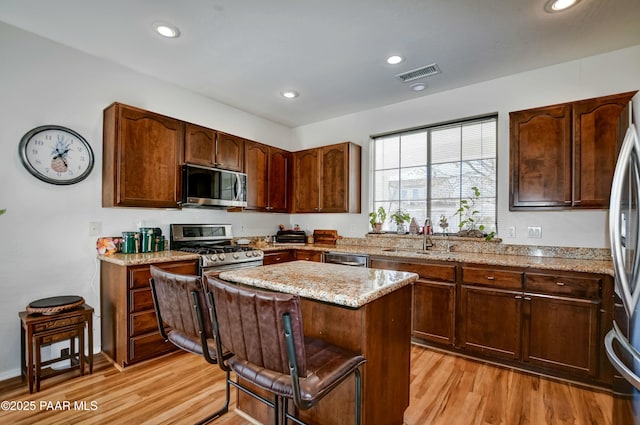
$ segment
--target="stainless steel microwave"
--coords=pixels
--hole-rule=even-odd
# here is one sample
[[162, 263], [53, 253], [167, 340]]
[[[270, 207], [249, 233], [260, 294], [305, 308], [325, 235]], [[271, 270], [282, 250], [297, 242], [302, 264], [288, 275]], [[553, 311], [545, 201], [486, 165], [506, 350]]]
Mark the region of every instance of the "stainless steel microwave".
[[189, 206], [212, 207], [243, 207], [247, 206], [247, 198], [246, 194], [247, 176], [243, 173], [226, 170], [198, 166], [186, 164], [182, 166], [182, 206]]

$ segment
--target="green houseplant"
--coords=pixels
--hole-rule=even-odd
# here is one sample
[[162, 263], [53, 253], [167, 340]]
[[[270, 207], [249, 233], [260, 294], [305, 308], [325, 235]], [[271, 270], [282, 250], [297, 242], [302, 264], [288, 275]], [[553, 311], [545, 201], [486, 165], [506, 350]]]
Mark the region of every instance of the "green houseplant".
[[369, 213], [369, 219], [372, 229], [374, 233], [381, 233], [382, 223], [386, 222], [387, 213], [384, 207], [380, 206], [377, 211], [373, 211]]
[[479, 200], [480, 194], [479, 188], [475, 186], [472, 187], [473, 194], [467, 199], [462, 199], [460, 202], [460, 206], [454, 215], [458, 215], [460, 218], [458, 236], [467, 237], [476, 237], [480, 238], [485, 236], [484, 232], [485, 226], [481, 224], [478, 225], [476, 216], [479, 212], [476, 208], [476, 204]]
[[405, 210], [400, 208], [391, 214], [390, 219], [396, 224], [397, 228], [397, 233], [402, 234], [406, 233], [406, 228], [405, 223], [409, 222], [411, 218], [409, 213]]

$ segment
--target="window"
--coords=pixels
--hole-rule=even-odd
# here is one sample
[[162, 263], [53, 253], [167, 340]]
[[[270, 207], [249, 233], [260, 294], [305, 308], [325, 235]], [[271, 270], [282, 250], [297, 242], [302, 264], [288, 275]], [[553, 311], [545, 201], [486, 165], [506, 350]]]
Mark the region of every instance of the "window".
[[[448, 233], [456, 233], [459, 229], [460, 217], [456, 213], [462, 200], [471, 198], [474, 192], [472, 188], [478, 187], [480, 194], [473, 208], [479, 212], [473, 217], [478, 225], [483, 224], [486, 232], [495, 231], [497, 226], [496, 189], [497, 116], [486, 117], [373, 137], [373, 212], [381, 205], [390, 213], [400, 208], [405, 209], [421, 226], [428, 216], [432, 219], [435, 234], [443, 231], [438, 225], [441, 215], [445, 216], [449, 222]], [[383, 230], [395, 230], [395, 224], [383, 223]]]

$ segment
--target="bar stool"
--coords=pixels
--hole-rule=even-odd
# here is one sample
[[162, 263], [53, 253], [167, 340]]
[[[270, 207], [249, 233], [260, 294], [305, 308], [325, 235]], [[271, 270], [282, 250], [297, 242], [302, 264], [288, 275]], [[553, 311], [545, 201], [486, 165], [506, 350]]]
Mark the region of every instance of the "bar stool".
[[305, 423], [288, 411], [288, 400], [293, 399], [295, 406], [302, 410], [309, 409], [352, 374], [355, 374], [355, 423], [360, 424], [361, 387], [360, 366], [367, 361], [364, 357], [320, 340], [304, 336], [299, 296], [265, 291], [229, 283], [210, 276], [205, 276], [214, 329], [217, 351], [228, 350], [234, 355], [225, 362], [219, 362], [219, 366], [226, 371], [233, 370], [237, 376], [274, 395], [274, 402], [267, 400], [237, 382], [231, 382], [235, 387], [275, 409], [275, 424], [279, 423], [280, 416], [285, 425], [291, 420], [299, 424]]

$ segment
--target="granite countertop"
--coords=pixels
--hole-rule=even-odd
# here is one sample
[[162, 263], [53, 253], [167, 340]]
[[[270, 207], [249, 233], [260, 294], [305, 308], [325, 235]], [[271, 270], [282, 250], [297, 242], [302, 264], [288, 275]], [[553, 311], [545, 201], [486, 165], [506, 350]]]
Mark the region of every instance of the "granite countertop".
[[[406, 248], [387, 248], [370, 246], [346, 245], [283, 244], [282, 244], [275, 243], [261, 248], [264, 252], [293, 248], [309, 250], [365, 254], [373, 256], [391, 257], [411, 259], [471, 263], [498, 266], [505, 266], [594, 273], [614, 276], [613, 264], [611, 260], [606, 260], [586, 258], [570, 258], [529, 255], [516, 255], [489, 253], [456, 251], [450, 252], [433, 250], [429, 250], [425, 253], [418, 249]], [[558, 255], [563, 255], [560, 251]]]
[[418, 275], [414, 273], [375, 269], [354, 267], [333, 264], [304, 261], [295, 261], [284, 263], [228, 271], [220, 273], [220, 279], [270, 290], [298, 295], [301, 297], [352, 308], [358, 308], [372, 301], [411, 283], [418, 279]]
[[124, 266], [139, 265], [167, 262], [189, 260], [197, 260], [200, 256], [197, 254], [169, 250], [167, 251], [162, 251], [146, 253], [128, 254], [117, 253], [112, 255], [98, 255], [99, 260]]

